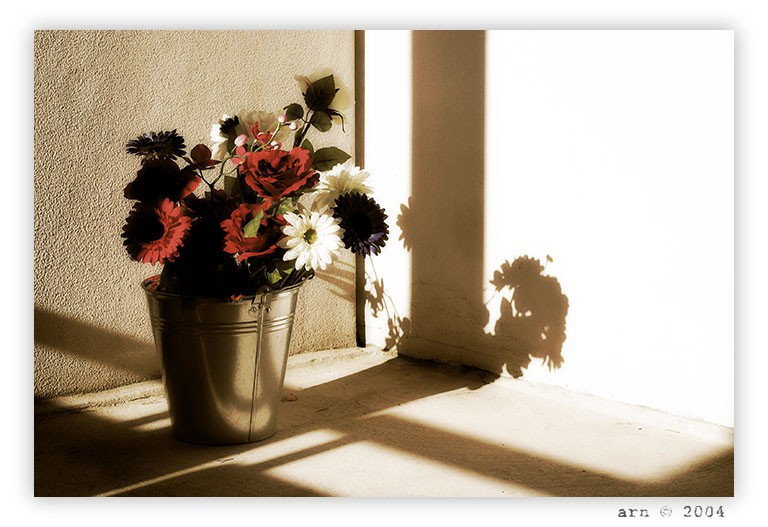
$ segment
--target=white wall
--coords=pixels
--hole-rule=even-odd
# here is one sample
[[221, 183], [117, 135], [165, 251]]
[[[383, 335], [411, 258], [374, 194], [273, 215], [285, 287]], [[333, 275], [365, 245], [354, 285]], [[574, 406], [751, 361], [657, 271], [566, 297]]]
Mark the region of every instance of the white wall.
[[[490, 31], [421, 33], [368, 32], [366, 46], [366, 166], [375, 173], [377, 197], [382, 186], [394, 225], [390, 247], [374, 263], [392, 304], [402, 314], [394, 331], [405, 336], [394, 340], [386, 312], [369, 310], [368, 339], [378, 344], [398, 342], [403, 353], [479, 366], [494, 371], [732, 426], [733, 420], [733, 34], [729, 31]], [[398, 149], [373, 137], [408, 121], [413, 116], [412, 148]], [[491, 282], [506, 260], [519, 270], [507, 269], [506, 278], [517, 285], [497, 292]], [[391, 102], [391, 78], [395, 77], [403, 106]], [[389, 74], [390, 90], [377, 89], [373, 79]], [[475, 75], [484, 76], [484, 90], [477, 88]], [[413, 243], [408, 250], [400, 237]]]

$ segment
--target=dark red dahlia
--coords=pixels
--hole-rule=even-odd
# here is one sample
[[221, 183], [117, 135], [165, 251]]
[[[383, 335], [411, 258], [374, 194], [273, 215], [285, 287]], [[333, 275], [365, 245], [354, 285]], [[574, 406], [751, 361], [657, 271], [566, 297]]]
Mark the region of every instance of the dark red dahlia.
[[250, 153], [241, 167], [246, 182], [259, 196], [274, 202], [301, 190], [314, 187], [319, 180], [319, 174], [312, 169], [312, 159], [309, 151], [296, 147], [289, 152], [278, 150], [264, 150]]
[[159, 199], [167, 198], [175, 202], [191, 194], [197, 187], [202, 179], [194, 173], [194, 167], [190, 165], [181, 170], [174, 160], [166, 159], [147, 159], [139, 170], [135, 179], [124, 188], [124, 196], [129, 199], [153, 203]]
[[211, 169], [221, 161], [212, 159], [212, 152], [206, 145], [198, 144], [191, 150], [190, 155], [191, 159], [187, 157], [182, 158], [188, 163], [196, 168], [203, 170]]
[[285, 223], [281, 216], [275, 218], [262, 216], [272, 204], [267, 201], [261, 204], [253, 204], [245, 203], [240, 205], [231, 215], [230, 219], [223, 221], [221, 226], [225, 233], [224, 252], [238, 255], [236, 260], [241, 261], [248, 258], [264, 256], [273, 253], [277, 248], [277, 242], [282, 236], [282, 227]]
[[153, 204], [143, 203], [137, 203], [130, 212], [125, 224], [122, 235], [126, 249], [133, 259], [143, 263], [155, 264], [173, 260], [178, 254], [178, 250], [183, 244], [183, 239], [191, 225], [191, 219], [183, 214], [182, 209], [166, 198]]

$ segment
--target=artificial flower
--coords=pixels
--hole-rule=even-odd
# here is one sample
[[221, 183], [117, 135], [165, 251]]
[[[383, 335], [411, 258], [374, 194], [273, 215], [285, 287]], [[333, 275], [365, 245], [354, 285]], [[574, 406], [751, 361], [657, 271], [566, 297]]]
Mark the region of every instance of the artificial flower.
[[259, 129], [264, 132], [274, 132], [277, 128], [279, 124], [277, 116], [270, 112], [257, 110], [255, 111], [247, 111], [239, 112], [241, 126], [246, 132], [250, 132], [254, 125], [258, 125]]
[[129, 214], [121, 236], [125, 239], [123, 243], [131, 257], [140, 262], [154, 264], [173, 260], [178, 254], [178, 250], [183, 244], [183, 239], [191, 224], [191, 219], [183, 213], [181, 207], [174, 204], [171, 200], [164, 198], [155, 204], [137, 203]]
[[271, 201], [276, 202], [301, 190], [314, 187], [319, 179], [319, 174], [311, 168], [313, 160], [310, 156], [310, 152], [304, 149], [296, 147], [289, 152], [278, 150], [264, 150], [248, 153], [241, 167], [246, 184], [260, 196]]
[[249, 135], [251, 139], [256, 140], [256, 135], [252, 133], [255, 125], [258, 129], [258, 133], [268, 134], [261, 139], [275, 140], [281, 142], [285, 141], [288, 137], [290, 132], [286, 126], [281, 127], [278, 118], [275, 114], [264, 111], [244, 111], [238, 113], [240, 124], [236, 129], [239, 133]]
[[229, 159], [234, 166], [238, 166], [245, 162], [246, 159], [250, 153], [244, 146], [238, 145], [235, 149], [233, 156]]
[[[353, 101], [349, 91], [340, 81], [336, 76], [333, 76], [336, 90], [337, 90], [328, 107], [337, 110], [343, 110], [348, 108], [352, 105]], [[311, 75], [296, 75], [294, 78], [299, 84], [302, 94], [306, 94], [309, 85], [318, 80], [334, 74], [329, 68], [315, 70]], [[334, 116], [334, 121], [340, 123], [341, 119], [338, 117]]]
[[[224, 252], [237, 255], [237, 260], [241, 261], [248, 258], [264, 256], [273, 253], [277, 248], [277, 242], [281, 235], [281, 228], [284, 224], [281, 218], [264, 217], [264, 213], [272, 204], [269, 200], [261, 204], [243, 203], [231, 214], [230, 218], [221, 222], [221, 227], [225, 233]], [[253, 220], [256, 225], [249, 225]]]
[[[307, 76], [297, 76], [305, 104], [289, 103], [279, 115], [261, 111], [243, 111], [223, 116], [210, 128], [210, 143], [196, 146], [186, 153], [183, 138], [174, 131], [146, 134], [126, 143], [127, 152], [141, 156], [141, 165], [133, 180], [124, 187], [124, 197], [140, 202], [134, 204], [123, 230], [124, 245], [132, 258], [144, 262], [165, 264], [159, 283], [163, 291], [187, 295], [235, 299], [265, 291], [291, 287], [312, 276], [314, 270], [325, 269], [345, 244], [342, 222], [346, 225], [346, 244], [364, 255], [378, 252], [387, 238], [387, 225], [382, 225], [383, 211], [363, 199], [350, 201], [346, 198], [372, 192], [366, 184], [368, 174], [347, 161], [351, 156], [335, 146], [314, 147], [306, 138], [308, 133], [327, 132], [335, 122], [345, 123], [340, 110], [350, 106], [349, 91], [327, 70], [318, 70]], [[310, 211], [298, 203], [303, 195], [312, 205]], [[206, 193], [199, 192], [199, 184], [205, 183]]]
[[288, 224], [281, 231], [286, 235], [277, 244], [287, 250], [283, 257], [284, 261], [296, 260], [294, 265], [297, 270], [324, 270], [343, 246], [340, 236], [339, 220], [333, 217], [330, 210], [320, 212], [316, 210], [308, 210], [299, 204], [298, 214], [288, 212], [284, 216]]
[[158, 199], [167, 198], [175, 202], [187, 197], [196, 189], [202, 179], [195, 174], [193, 165], [189, 165], [182, 169], [171, 159], [149, 159], [144, 162], [135, 179], [124, 188], [124, 196], [128, 199], [132, 199], [144, 202], [154, 202]]
[[212, 155], [213, 159], [223, 160], [227, 157], [231, 150], [231, 146], [230, 142], [234, 143], [234, 138], [238, 136], [239, 117], [235, 116], [231, 116], [224, 114], [219, 122], [212, 125], [210, 134]]
[[366, 194], [372, 192], [371, 188], [363, 183], [369, 177], [369, 173], [354, 165], [355, 164], [351, 161], [336, 165], [329, 171], [321, 173], [315, 196], [315, 201], [320, 209], [331, 207], [335, 205], [336, 198], [343, 195], [355, 192]]
[[221, 162], [212, 158], [212, 152], [206, 145], [198, 144], [191, 150], [190, 155], [191, 159], [186, 157], [182, 158], [188, 163], [201, 170], [206, 170], [212, 168], [217, 164]]
[[224, 113], [220, 126], [220, 133], [228, 137], [235, 135], [239, 124], [239, 119], [236, 115], [231, 117], [225, 114]]
[[184, 155], [185, 146], [183, 137], [179, 136], [175, 129], [171, 131], [146, 133], [136, 139], [128, 141], [126, 148], [127, 153], [142, 156], [143, 161], [151, 159], [169, 159], [173, 160]]
[[[281, 143], [287, 139], [291, 131], [288, 126], [280, 126], [278, 118], [273, 113], [262, 111], [243, 111], [234, 116], [222, 115], [220, 122], [212, 125], [210, 136], [212, 145], [213, 159], [223, 160], [230, 155], [235, 145], [235, 139], [242, 135], [246, 136], [250, 142], [259, 145], [269, 144], [272, 140]], [[244, 143], [236, 146], [243, 146]]]
[[343, 242], [345, 247], [364, 257], [372, 254], [378, 254], [388, 238], [388, 227], [385, 221], [387, 217], [384, 211], [372, 198], [360, 193], [350, 193], [338, 197], [333, 210], [336, 217], [340, 219], [340, 225], [343, 230]]

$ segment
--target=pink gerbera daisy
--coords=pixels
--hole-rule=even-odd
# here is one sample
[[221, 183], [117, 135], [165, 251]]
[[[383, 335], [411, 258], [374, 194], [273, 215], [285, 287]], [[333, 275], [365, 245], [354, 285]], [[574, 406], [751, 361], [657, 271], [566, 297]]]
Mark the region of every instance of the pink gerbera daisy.
[[137, 203], [129, 214], [121, 236], [125, 239], [123, 243], [133, 259], [143, 263], [155, 264], [173, 260], [178, 254], [178, 250], [183, 244], [183, 239], [191, 225], [191, 219], [183, 213], [182, 209], [169, 199], [165, 198], [153, 205], [145, 203]]

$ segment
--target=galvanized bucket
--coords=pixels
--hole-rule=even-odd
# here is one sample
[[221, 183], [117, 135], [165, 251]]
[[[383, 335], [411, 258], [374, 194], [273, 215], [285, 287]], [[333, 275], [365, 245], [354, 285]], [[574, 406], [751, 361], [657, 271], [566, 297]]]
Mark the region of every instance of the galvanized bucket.
[[275, 292], [243, 298], [236, 302], [207, 298], [195, 298], [156, 291], [158, 276], [141, 282], [146, 295], [174, 436], [184, 441], [202, 444], [231, 444], [252, 442], [267, 438], [276, 433], [278, 413], [294, 316], [300, 284]]

